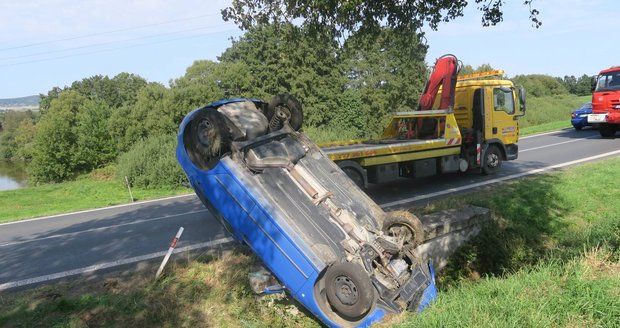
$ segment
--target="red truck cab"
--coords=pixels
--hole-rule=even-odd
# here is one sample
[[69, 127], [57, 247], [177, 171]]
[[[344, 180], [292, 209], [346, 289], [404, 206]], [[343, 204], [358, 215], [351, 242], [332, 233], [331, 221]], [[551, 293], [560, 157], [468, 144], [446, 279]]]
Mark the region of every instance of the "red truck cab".
[[588, 123], [600, 123], [600, 133], [602, 137], [608, 138], [612, 138], [620, 128], [620, 66], [616, 66], [601, 71], [592, 81], [592, 113], [588, 117]]

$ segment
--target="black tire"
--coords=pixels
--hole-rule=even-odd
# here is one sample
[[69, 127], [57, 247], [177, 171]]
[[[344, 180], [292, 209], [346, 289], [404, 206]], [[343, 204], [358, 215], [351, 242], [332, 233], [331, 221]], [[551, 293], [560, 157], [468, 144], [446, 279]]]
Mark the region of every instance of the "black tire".
[[279, 110], [289, 121], [290, 127], [296, 131], [302, 128], [303, 120], [303, 111], [300, 103], [294, 96], [287, 94], [281, 94], [273, 97], [268, 106], [266, 116], [270, 124], [270, 131], [272, 132], [283, 127], [280, 117], [280, 123], [273, 126], [272, 121]]
[[500, 168], [502, 164], [502, 153], [499, 148], [495, 145], [489, 145], [484, 152], [482, 158], [482, 174], [488, 175], [496, 173]]
[[325, 289], [328, 302], [339, 315], [350, 321], [357, 321], [367, 314], [373, 306], [375, 297], [374, 288], [371, 281], [363, 267], [358, 264], [349, 262], [340, 262], [328, 267], [324, 277], [325, 281]]
[[574, 128], [576, 131], [581, 131], [583, 128], [583, 126], [579, 125], [575, 125]]
[[231, 141], [230, 132], [227, 126], [225, 117], [215, 109], [203, 109], [188, 125], [184, 133], [184, 141], [186, 150], [192, 162], [202, 169], [211, 169], [229, 149]]
[[602, 137], [605, 138], [614, 138], [617, 131], [617, 125], [613, 124], [603, 123], [601, 123], [599, 128], [599, 132]]
[[352, 167], [344, 167], [342, 169], [345, 174], [361, 189], [365, 188], [364, 182], [364, 178], [363, 177], [359, 171]]
[[404, 239], [404, 246], [410, 247], [412, 249], [418, 246], [424, 242], [424, 231], [422, 223], [416, 216], [409, 212], [405, 211], [394, 211], [388, 213], [384, 219], [382, 230], [386, 235], [393, 237], [400, 237]]

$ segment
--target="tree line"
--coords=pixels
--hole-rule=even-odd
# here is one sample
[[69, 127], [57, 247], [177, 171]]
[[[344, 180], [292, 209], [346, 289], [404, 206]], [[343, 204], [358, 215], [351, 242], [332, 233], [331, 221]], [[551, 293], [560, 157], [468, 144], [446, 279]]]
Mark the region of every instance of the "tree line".
[[[177, 177], [163, 184], [181, 184], [182, 175], [174, 159], [175, 134], [183, 117], [193, 109], [223, 98], [246, 97], [269, 99], [273, 95], [287, 92], [295, 95], [304, 105], [304, 127], [309, 130], [354, 138], [375, 135], [392, 111], [410, 110], [414, 107], [424, 84], [426, 46], [419, 42], [417, 35], [402, 33], [387, 28], [370, 38], [363, 34], [350, 36], [342, 43], [328, 31], [296, 27], [291, 24], [258, 26], [248, 31], [219, 56], [218, 61], [196, 60], [181, 77], [170, 81], [169, 87], [149, 81], [135, 74], [123, 73], [113, 77], [95, 76], [83, 79], [63, 88], [55, 87], [42, 97], [38, 114], [26, 112], [17, 118], [12, 112], [5, 116], [0, 141], [0, 157], [29, 161], [29, 176], [34, 183], [59, 182], [107, 165], [118, 165], [119, 174], [127, 174], [133, 183], [156, 187], [163, 179], [154, 166], [169, 168], [162, 174]], [[156, 161], [167, 158], [168, 162], [155, 165]], [[143, 149], [151, 149], [155, 154], [145, 153]]]
[[[193, 109], [223, 98], [248, 97], [268, 99], [275, 94], [292, 93], [304, 104], [304, 129], [316, 140], [373, 137], [380, 133], [391, 113], [415, 109], [427, 75], [426, 47], [415, 33], [405, 33], [389, 28], [382, 28], [379, 33], [355, 33], [341, 43], [332, 30], [317, 31], [316, 27], [311, 28], [285, 24], [253, 26], [218, 57], [218, 61], [198, 60], [188, 67], [184, 75], [171, 81], [167, 87], [159, 83], [150, 82], [135, 74], [121, 73], [111, 78], [106, 76], [92, 76], [62, 88], [56, 87], [41, 97], [40, 112], [13, 112], [4, 114], [0, 136], [0, 158], [28, 161], [29, 176], [34, 183], [59, 182], [107, 165], [116, 165], [119, 176], [128, 176], [132, 183], [142, 186], [179, 185], [185, 180], [174, 158], [175, 135], [182, 118]], [[530, 97], [570, 94], [589, 94], [589, 76], [559, 78], [543, 75], [519, 75], [514, 77], [515, 83], [524, 85]], [[460, 74], [492, 70], [493, 66], [487, 64], [474, 68], [465, 64]]]

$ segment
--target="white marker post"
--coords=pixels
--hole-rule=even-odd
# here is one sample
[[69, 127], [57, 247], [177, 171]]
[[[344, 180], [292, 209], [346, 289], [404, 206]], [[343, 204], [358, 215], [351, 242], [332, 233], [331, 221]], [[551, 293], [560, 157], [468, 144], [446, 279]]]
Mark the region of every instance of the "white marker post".
[[171, 244], [169, 249], [166, 254], [156, 274], [156, 280], [158, 279], [161, 274], [171, 255], [174, 249], [184, 230], [184, 228], [180, 226], [179, 230], [176, 235]]

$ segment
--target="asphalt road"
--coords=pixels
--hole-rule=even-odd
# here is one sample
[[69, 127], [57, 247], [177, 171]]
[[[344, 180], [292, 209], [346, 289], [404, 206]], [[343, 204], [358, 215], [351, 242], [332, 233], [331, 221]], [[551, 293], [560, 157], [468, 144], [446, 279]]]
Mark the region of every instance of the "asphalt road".
[[[176, 251], [201, 250], [231, 242], [230, 238], [220, 225], [193, 194], [179, 197], [75, 213], [0, 225], [0, 292], [14, 288], [81, 274], [89, 274], [151, 260], [160, 261], [177, 231], [182, 225], [185, 229]], [[404, 179], [387, 184], [372, 186], [367, 192], [374, 200], [385, 208], [395, 208], [405, 204], [425, 202], [449, 193], [470, 191], [491, 184], [582, 163], [620, 155], [620, 139], [601, 139], [597, 131], [589, 130], [579, 131], [564, 130], [552, 133], [522, 138], [519, 144], [519, 160], [504, 163], [500, 172], [492, 176], [483, 176], [477, 173], [451, 174], [416, 180]]]

